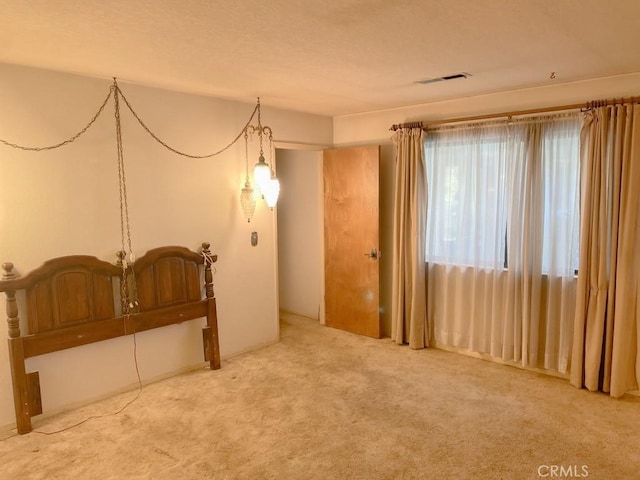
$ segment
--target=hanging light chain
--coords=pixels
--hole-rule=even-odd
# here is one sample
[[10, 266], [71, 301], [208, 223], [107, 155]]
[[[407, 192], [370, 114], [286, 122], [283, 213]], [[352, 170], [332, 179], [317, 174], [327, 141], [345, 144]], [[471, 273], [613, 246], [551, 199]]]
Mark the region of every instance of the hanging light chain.
[[190, 158], [197, 159], [211, 158], [224, 152], [230, 148], [246, 133], [248, 128], [256, 114], [259, 113], [259, 101], [242, 129], [234, 139], [224, 147], [212, 153], [204, 155], [193, 155], [178, 150], [172, 147], [162, 140], [154, 133], [150, 129], [142, 120], [133, 108], [119, 87], [114, 78], [114, 83], [111, 87], [108, 94], [97, 111], [86, 125], [78, 132], [71, 137], [53, 145], [39, 147], [22, 145], [0, 138], [0, 143], [12, 148], [28, 151], [44, 151], [51, 150], [65, 146], [73, 142], [85, 133], [96, 121], [103, 112], [112, 95], [114, 95], [114, 102], [116, 93], [121, 97], [127, 107], [134, 117], [146, 132], [155, 140], [167, 149], [179, 155]]
[[272, 174], [275, 174], [274, 155], [273, 137], [271, 129], [269, 127], [265, 127], [265, 130], [268, 129], [269, 150], [269, 161], [270, 167], [272, 171]]
[[[127, 316], [135, 311], [138, 305], [137, 291], [133, 266], [135, 259], [132, 247], [131, 233], [128, 209], [128, 202], [123, 147], [121, 121], [120, 113], [119, 90], [116, 77], [111, 88], [114, 95], [114, 110], [116, 130], [117, 155], [120, 209], [121, 235], [121, 242], [123, 255], [122, 262], [122, 277], [121, 284], [123, 296], [128, 301], [123, 301], [123, 314]], [[131, 281], [129, 281], [128, 274], [129, 267], [131, 274]], [[125, 232], [126, 234], [126, 244], [125, 241]]]
[[146, 132], [156, 141], [167, 149], [177, 154], [188, 158], [199, 159], [209, 158], [223, 153], [237, 142], [247, 130], [256, 113], [259, 115], [259, 101], [248, 120], [242, 129], [238, 134], [231, 142], [221, 149], [210, 154], [204, 155], [193, 155], [182, 152], [170, 146], [149, 129], [149, 128], [142, 120], [129, 103], [126, 97], [118, 87], [116, 87], [118, 92], [122, 98], [123, 101], [134, 117]]
[[245, 161], [246, 179], [247, 183], [249, 180], [248, 157], [248, 134], [247, 129], [244, 130], [245, 150]]
[[260, 156], [263, 156], [263, 132], [264, 130], [262, 126], [261, 119], [260, 101], [259, 97], [257, 101], [258, 117], [258, 123], [257, 128], [259, 136], [259, 152]]
[[[121, 243], [123, 251], [127, 251], [126, 246], [129, 246], [129, 254], [132, 254], [131, 243], [131, 239], [128, 212], [128, 203], [126, 187], [126, 177], [124, 167], [124, 160], [120, 113], [118, 87], [115, 78], [112, 88], [114, 93], [116, 136], [119, 189], [120, 209], [121, 231]], [[125, 245], [125, 231], [127, 235], [127, 245]]]
[[83, 128], [77, 133], [71, 137], [59, 143], [53, 145], [41, 147], [36, 147], [24, 146], [1, 139], [0, 142], [1, 143], [12, 148], [28, 151], [41, 151], [52, 150], [64, 146], [73, 142], [87, 131], [92, 126], [103, 111], [109, 100], [113, 92], [111, 88], [108, 94], [97, 111], [85, 127]]

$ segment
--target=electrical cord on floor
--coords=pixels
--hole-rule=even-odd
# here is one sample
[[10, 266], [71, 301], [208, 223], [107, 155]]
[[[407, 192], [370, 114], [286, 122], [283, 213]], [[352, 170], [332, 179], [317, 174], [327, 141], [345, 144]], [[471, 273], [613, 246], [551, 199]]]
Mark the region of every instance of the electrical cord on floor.
[[[31, 432], [49, 436], [61, 433], [77, 427], [93, 419], [106, 418], [104, 417], [116, 416], [122, 412], [139, 398], [142, 392], [142, 385], [137, 356], [137, 349], [136, 334], [134, 331], [133, 336], [133, 353], [134, 361], [138, 383], [138, 391], [135, 397], [126, 403], [126, 404], [116, 411], [111, 413], [99, 415], [93, 415], [77, 423], [61, 429], [49, 432], [38, 430], [34, 430]], [[16, 434], [11, 436], [16, 436]]]

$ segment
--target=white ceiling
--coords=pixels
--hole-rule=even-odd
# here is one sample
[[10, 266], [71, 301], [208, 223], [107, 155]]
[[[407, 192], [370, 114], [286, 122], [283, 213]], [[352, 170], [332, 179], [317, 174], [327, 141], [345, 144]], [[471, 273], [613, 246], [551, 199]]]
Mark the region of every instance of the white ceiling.
[[[640, 72], [640, 0], [93, 0], [0, 0], [0, 62], [11, 63], [108, 78], [116, 76], [123, 81], [251, 102], [259, 95], [265, 105], [331, 116], [377, 110], [500, 91], [630, 73]], [[469, 78], [423, 85], [414, 82], [461, 72], [471, 73]]]

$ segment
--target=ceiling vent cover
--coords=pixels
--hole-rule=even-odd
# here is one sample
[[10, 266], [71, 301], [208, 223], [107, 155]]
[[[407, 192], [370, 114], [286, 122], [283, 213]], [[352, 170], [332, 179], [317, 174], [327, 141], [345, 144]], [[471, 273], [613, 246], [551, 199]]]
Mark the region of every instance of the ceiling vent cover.
[[422, 80], [417, 81], [414, 83], [423, 84], [428, 84], [435, 83], [443, 81], [447, 81], [461, 78], [465, 79], [473, 75], [466, 72], [462, 72], [460, 73], [454, 74], [440, 77]]

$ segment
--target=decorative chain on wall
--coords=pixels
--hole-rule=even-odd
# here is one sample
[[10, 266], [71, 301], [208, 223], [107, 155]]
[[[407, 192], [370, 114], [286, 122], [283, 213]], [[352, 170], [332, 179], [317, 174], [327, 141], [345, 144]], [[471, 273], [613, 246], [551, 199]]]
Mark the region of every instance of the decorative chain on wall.
[[258, 104], [254, 109], [251, 115], [243, 128], [233, 140], [227, 145], [219, 150], [207, 155], [194, 155], [182, 152], [170, 146], [151, 131], [135, 111], [117, 85], [115, 79], [114, 80], [115, 88], [134, 117], [145, 131], [155, 140], [167, 149], [179, 155], [190, 158], [197, 159], [211, 158], [224, 152], [236, 143], [243, 135], [246, 132], [258, 109]]
[[115, 77], [108, 94], [97, 111], [86, 125], [77, 133], [71, 137], [54, 145], [39, 147], [20, 145], [0, 138], [0, 143], [12, 148], [29, 151], [39, 151], [52, 150], [69, 144], [73, 142], [87, 131], [95, 122], [103, 112], [112, 95], [118, 109], [118, 96], [122, 99], [131, 113], [144, 130], [157, 142], [172, 152], [185, 157], [196, 159], [210, 158], [218, 155], [226, 151], [238, 141], [248, 129], [251, 123], [259, 109], [259, 102], [255, 107], [245, 125], [233, 140], [228, 144], [222, 148], [209, 154], [201, 155], [196, 155], [183, 152], [173, 148], [155, 134], [143, 121], [133, 108], [119, 86]]
[[113, 86], [107, 96], [95, 114], [84, 128], [71, 137], [59, 143], [53, 145], [41, 147], [37, 147], [25, 146], [10, 142], [0, 138], [0, 143], [13, 148], [28, 151], [41, 151], [52, 150], [64, 146], [73, 142], [88, 130], [92, 126], [103, 111], [113, 93]]

